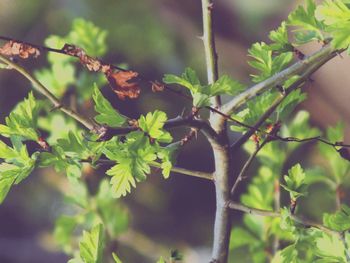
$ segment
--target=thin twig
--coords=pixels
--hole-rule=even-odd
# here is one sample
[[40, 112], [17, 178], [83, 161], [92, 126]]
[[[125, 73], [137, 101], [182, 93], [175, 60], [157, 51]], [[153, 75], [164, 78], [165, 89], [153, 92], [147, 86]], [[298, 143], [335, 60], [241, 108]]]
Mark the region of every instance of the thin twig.
[[[281, 213], [280, 212], [264, 210], [255, 208], [253, 208], [231, 201], [228, 203], [228, 207], [232, 209], [241, 211], [250, 214], [262, 216], [273, 217], [281, 217]], [[306, 227], [313, 227], [321, 230], [330, 234], [335, 234], [339, 236], [342, 232], [337, 231], [318, 223], [312, 221], [307, 219], [305, 219], [295, 215], [290, 215], [290, 218], [296, 222], [305, 226]]]
[[102, 127], [97, 124], [91, 120], [82, 116], [76, 112], [65, 106], [61, 104], [61, 102], [42, 84], [26, 70], [22, 67], [8, 59], [2, 55], [0, 53], [0, 60], [2, 61], [21, 74], [29, 80], [37, 91], [44, 96], [52, 103], [53, 107], [59, 109], [63, 112], [71, 117], [80, 123], [88, 129], [95, 132], [100, 131]]
[[248, 100], [263, 92], [268, 89], [282, 84], [291, 77], [300, 74], [308, 68], [322, 60], [326, 59], [328, 60], [334, 57], [334, 52], [333, 48], [329, 45], [327, 45], [311, 55], [306, 57], [302, 60], [295, 63], [289, 67], [267, 79], [249, 88], [235, 97], [230, 101], [223, 105], [220, 110], [224, 113], [228, 115], [232, 113]]
[[[211, 111], [209, 121], [211, 126], [219, 136], [219, 140], [214, 140], [211, 138], [207, 138], [213, 150], [215, 169], [214, 176], [215, 180], [216, 202], [216, 206], [212, 254], [212, 258], [211, 262], [215, 262], [226, 263], [228, 258], [229, 245], [231, 225], [230, 212], [228, 208], [225, 205], [229, 198], [229, 175], [232, 169], [232, 162], [229, 150], [229, 143], [226, 126], [227, 126], [227, 119], [222, 116]], [[217, 57], [215, 47], [215, 41], [213, 31], [212, 22], [213, 0], [202, 0], [203, 34], [203, 40], [205, 48], [205, 56], [207, 68], [207, 72], [208, 84], [213, 84], [218, 78]], [[220, 96], [216, 96], [210, 100], [213, 108], [219, 107], [221, 104]]]
[[[215, 45], [215, 36], [213, 26], [213, 21], [212, 19], [213, 15], [212, 10], [213, 12], [213, 4], [214, 6], [213, 0], [202, 0], [203, 27], [203, 36], [202, 36], [204, 47], [206, 63], [207, 75], [208, 80], [208, 84], [212, 84], [218, 80], [218, 58]], [[218, 108], [221, 104], [221, 100], [220, 96], [215, 96], [211, 101], [213, 106]]]
[[[310, 76], [322, 66], [329, 60], [328, 57], [308, 69], [301, 75], [299, 79], [294, 82], [288, 89], [285, 89], [284, 93], [280, 93], [280, 96], [279, 96], [275, 99], [270, 107], [264, 113], [254, 125], [236, 141], [231, 145], [231, 149], [234, 151], [240, 148], [255, 132], [259, 130], [259, 128], [270, 116], [291, 92], [299, 88], [306, 80], [310, 78]], [[334, 57], [337, 54], [333, 54]]]
[[241, 170], [231, 189], [231, 197], [234, 195], [235, 191], [239, 184], [241, 182], [245, 179], [245, 175], [252, 162], [258, 153], [264, 146], [268, 141], [267, 137], [259, 146], [258, 144], [256, 148], [254, 151], [247, 160]]
[[[171, 169], [172, 172], [177, 173], [178, 173], [190, 176], [204, 179], [213, 181], [213, 178], [212, 173], [197, 171], [192, 170], [173, 166]], [[115, 161], [107, 159], [100, 159], [94, 162], [93, 163], [93, 164], [100, 165], [115, 165], [116, 163]], [[149, 165], [156, 168], [161, 168], [161, 163], [155, 162], [151, 162]], [[79, 162], [90, 163], [91, 165], [92, 161], [91, 159], [84, 159], [82, 160]]]

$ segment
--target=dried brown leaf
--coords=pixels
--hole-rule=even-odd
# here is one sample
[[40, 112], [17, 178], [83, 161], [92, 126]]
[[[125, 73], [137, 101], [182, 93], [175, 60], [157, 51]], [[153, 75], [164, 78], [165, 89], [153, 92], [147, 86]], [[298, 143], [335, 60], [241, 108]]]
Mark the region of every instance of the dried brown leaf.
[[106, 75], [109, 82], [113, 90], [118, 96], [121, 99], [129, 98], [132, 99], [138, 98], [138, 97], [140, 93], [140, 88], [137, 80], [135, 80], [138, 75], [138, 73], [133, 71], [122, 71], [112, 72], [108, 71]]
[[152, 91], [155, 92], [160, 92], [164, 91], [165, 87], [165, 85], [157, 81], [153, 81], [151, 82], [152, 86]]
[[8, 41], [4, 46], [0, 48], [0, 54], [7, 56], [18, 56], [21, 58], [26, 59], [32, 56], [35, 58], [39, 56], [40, 52], [38, 48], [33, 47], [27, 44], [17, 42], [13, 41]]

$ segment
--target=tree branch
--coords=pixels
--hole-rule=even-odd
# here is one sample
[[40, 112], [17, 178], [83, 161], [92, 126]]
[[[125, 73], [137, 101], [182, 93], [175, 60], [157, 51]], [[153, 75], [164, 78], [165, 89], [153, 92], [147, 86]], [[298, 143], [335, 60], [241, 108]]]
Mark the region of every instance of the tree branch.
[[324, 61], [324, 63], [334, 57], [335, 53], [333, 49], [329, 44], [318, 51], [309, 56], [305, 57], [304, 59], [297, 62], [292, 65], [284, 70], [273, 76], [249, 88], [245, 91], [235, 97], [230, 101], [225, 104], [221, 106], [221, 112], [229, 115], [232, 113], [248, 100], [254, 97], [258, 94], [268, 89], [282, 84], [291, 77], [299, 74], [321, 61]]
[[[254, 215], [264, 216], [271, 217], [281, 217], [281, 213], [279, 212], [265, 210], [254, 208], [249, 207], [232, 201], [228, 202], [228, 207], [232, 209], [242, 211], [242, 212]], [[291, 219], [298, 223], [303, 225], [306, 227], [313, 227], [323, 231], [330, 234], [335, 234], [339, 236], [342, 233], [337, 231], [320, 224], [307, 219], [305, 219], [295, 215], [290, 215]]]
[[6, 64], [10, 67], [18, 72], [28, 79], [32, 84], [35, 90], [44, 96], [52, 103], [53, 107], [59, 109], [63, 112], [71, 117], [80, 123], [84, 126], [89, 130], [98, 134], [102, 133], [103, 127], [97, 124], [93, 121], [82, 116], [76, 112], [69, 108], [61, 104], [61, 102], [42, 84], [35, 78], [26, 70], [22, 67], [8, 59], [0, 54], [0, 60]]
[[[171, 169], [172, 172], [190, 176], [204, 179], [213, 181], [213, 178], [212, 173], [197, 171], [192, 170], [174, 166]], [[115, 165], [116, 163], [115, 161], [107, 159], [100, 159], [95, 162], [94, 163], [94, 164], [101, 165]], [[161, 163], [155, 162], [153, 162], [148, 165], [152, 166], [150, 167], [161, 168]], [[88, 159], [83, 159], [85, 160], [81, 160], [81, 162], [90, 163], [91, 165], [92, 161], [93, 160]]]
[[298, 88], [314, 73], [330, 59], [336, 56], [336, 53], [332, 53], [332, 57], [327, 57], [318, 63], [309, 68], [302, 74], [300, 78], [293, 83], [288, 89], [286, 89], [284, 93], [280, 93], [280, 95], [275, 99], [270, 107], [259, 119], [253, 126], [236, 141], [231, 145], [231, 150], [235, 151], [241, 147], [255, 132], [259, 130], [259, 128], [270, 116], [277, 108], [290, 93]]
[[238, 187], [239, 183], [245, 179], [245, 175], [252, 162], [258, 153], [264, 146], [268, 141], [268, 138], [266, 138], [259, 146], [258, 144], [255, 150], [250, 156], [245, 163], [240, 172], [231, 189], [231, 196], [232, 198], [234, 194], [237, 187]]
[[[205, 52], [206, 66], [207, 72], [208, 84], [213, 84], [218, 78], [218, 65], [217, 58], [218, 60], [215, 44], [215, 38], [213, 26], [212, 21], [213, 13], [213, 9], [214, 5], [213, 0], [202, 0], [202, 5], [203, 27], [203, 35], [202, 37], [204, 45]], [[221, 104], [221, 100], [220, 96], [216, 96], [211, 100], [213, 107], [219, 107]]]
[[[232, 162], [229, 150], [229, 142], [226, 129], [227, 125], [227, 119], [217, 112], [211, 110], [209, 121], [212, 128], [215, 130], [219, 137], [216, 139], [208, 137], [208, 140], [213, 150], [215, 168], [214, 177], [216, 196], [216, 209], [214, 227], [214, 232], [212, 254], [212, 262], [219, 263], [226, 263], [228, 258], [229, 243], [231, 227], [230, 211], [225, 205], [230, 196], [229, 189], [229, 175], [232, 171]], [[205, 50], [205, 54], [207, 69], [208, 84], [214, 83], [218, 78], [217, 56], [215, 48], [215, 42], [212, 25], [212, 20], [213, 0], [202, 0], [203, 31], [204, 29], [203, 39]], [[220, 107], [221, 103], [220, 97], [216, 96], [215, 98], [211, 99], [212, 109]]]

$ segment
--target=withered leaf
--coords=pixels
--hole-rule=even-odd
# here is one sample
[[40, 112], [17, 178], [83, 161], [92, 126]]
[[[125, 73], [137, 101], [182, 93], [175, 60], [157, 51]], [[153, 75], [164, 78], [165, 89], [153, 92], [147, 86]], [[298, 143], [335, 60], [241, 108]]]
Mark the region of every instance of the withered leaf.
[[133, 71], [121, 71], [113, 72], [109, 71], [105, 74], [113, 91], [117, 94], [120, 99], [130, 98], [131, 99], [137, 99], [140, 93], [140, 88], [136, 79], [138, 75], [138, 73]]
[[164, 84], [161, 83], [157, 81], [153, 81], [151, 82], [152, 86], [152, 91], [155, 92], [162, 92], [165, 88]]
[[85, 66], [89, 71], [93, 71], [96, 72], [100, 71], [106, 74], [107, 71], [110, 71], [111, 66], [103, 64], [100, 60], [87, 55], [85, 51], [83, 49], [71, 44], [65, 44], [62, 50], [65, 54], [79, 58], [81, 64]]
[[21, 58], [26, 59], [32, 56], [36, 58], [40, 55], [40, 53], [39, 49], [31, 46], [27, 44], [16, 42], [11, 40], [11, 41], [6, 42], [4, 46], [0, 48], [0, 54], [7, 56], [18, 56]]

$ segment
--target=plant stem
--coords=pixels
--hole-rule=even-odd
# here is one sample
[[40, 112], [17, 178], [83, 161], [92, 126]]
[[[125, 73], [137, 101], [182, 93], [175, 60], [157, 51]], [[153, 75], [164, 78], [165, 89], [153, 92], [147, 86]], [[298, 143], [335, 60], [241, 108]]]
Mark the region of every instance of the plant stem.
[[[231, 156], [229, 150], [229, 142], [226, 128], [227, 126], [227, 119], [216, 112], [211, 111], [209, 120], [211, 127], [215, 130], [219, 137], [218, 139], [214, 139], [207, 136], [213, 150], [215, 168], [214, 177], [216, 196], [216, 210], [214, 226], [214, 232], [212, 254], [212, 258], [211, 262], [220, 263], [226, 263], [228, 258], [229, 240], [230, 236], [231, 224], [230, 213], [229, 209], [226, 205], [230, 197], [229, 184], [229, 175], [232, 171]], [[204, 44], [207, 69], [208, 84], [214, 83], [218, 78], [218, 73], [217, 56], [215, 48], [215, 42], [212, 23], [213, 0], [202, 0], [203, 30], [203, 40]], [[218, 96], [211, 100], [211, 103], [214, 108], [220, 107], [221, 103], [220, 97]]]
[[[280, 212], [264, 210], [260, 209], [253, 208], [231, 201], [227, 205], [232, 209], [237, 210], [250, 214], [262, 216], [273, 217], [281, 217], [281, 213]], [[336, 234], [339, 238], [339, 235], [342, 233], [327, 227], [323, 225], [300, 217], [295, 215], [290, 215], [290, 218], [294, 221], [307, 227], [313, 227], [323, 231], [329, 234]]]
[[[210, 173], [209, 173], [198, 171], [191, 170], [183, 168], [177, 167], [172, 167], [171, 170], [173, 172], [182, 174], [194, 177], [210, 180], [213, 180], [213, 175]], [[157, 168], [161, 168], [161, 163], [155, 162], [153, 162], [149, 165]]]
[[[205, 55], [206, 63], [207, 74], [208, 84], [213, 84], [218, 78], [218, 58], [215, 45], [215, 38], [212, 20], [213, 14], [213, 0], [202, 0], [202, 4], [203, 26], [203, 35], [202, 39], [203, 39]], [[216, 96], [211, 101], [215, 108], [221, 106], [221, 101], [220, 96]]]
[[334, 57], [335, 53], [333, 49], [329, 44], [318, 51], [309, 56], [305, 57], [304, 59], [297, 62], [287, 68], [265, 80], [259, 83], [254, 85], [238, 95], [228, 102], [221, 107], [222, 112], [228, 115], [232, 113], [243, 104], [250, 99], [254, 97], [258, 94], [270, 88], [274, 87], [278, 85], [283, 85], [286, 80], [295, 75], [301, 74], [302, 72], [316, 64], [317, 64], [321, 61], [324, 61], [324, 63]]
[[26, 70], [22, 67], [8, 59], [2, 55], [0, 55], [0, 60], [2, 61], [28, 79], [32, 84], [35, 90], [36, 90], [41, 94], [47, 98], [52, 104], [54, 108], [60, 109], [60, 110], [74, 119], [91, 131], [99, 131], [101, 127], [91, 120], [84, 117], [79, 114], [71, 109], [62, 105], [60, 101], [42, 84], [35, 78]]
[[265, 139], [261, 144], [257, 146], [254, 152], [253, 152], [245, 163], [240, 172], [232, 188], [231, 189], [231, 196], [233, 196], [237, 187], [238, 187], [239, 183], [245, 179], [245, 174], [250, 166], [252, 162], [258, 153], [263, 147], [267, 142], [267, 139]]

